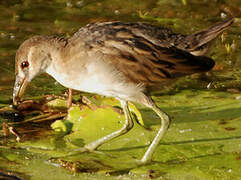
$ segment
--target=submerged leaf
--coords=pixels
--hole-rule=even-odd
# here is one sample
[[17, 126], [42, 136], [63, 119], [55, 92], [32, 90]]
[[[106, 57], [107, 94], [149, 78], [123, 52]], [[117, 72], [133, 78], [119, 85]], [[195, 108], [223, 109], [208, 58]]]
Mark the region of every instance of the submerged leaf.
[[67, 132], [68, 130], [67, 125], [63, 122], [65, 121], [59, 120], [55, 121], [55, 122], [51, 124], [51, 128], [55, 131], [58, 132]]
[[48, 106], [52, 108], [59, 109], [66, 109], [67, 107], [67, 101], [63, 99], [55, 99], [47, 103]]

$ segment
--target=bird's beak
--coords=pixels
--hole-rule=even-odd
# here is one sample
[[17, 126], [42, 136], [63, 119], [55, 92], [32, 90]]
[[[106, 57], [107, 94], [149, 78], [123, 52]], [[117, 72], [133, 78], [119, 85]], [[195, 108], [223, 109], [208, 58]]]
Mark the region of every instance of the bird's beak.
[[25, 76], [24, 78], [23, 78], [17, 75], [16, 78], [13, 91], [13, 105], [15, 106], [19, 104], [17, 103], [21, 100], [21, 96], [22, 97], [27, 86], [28, 82]]

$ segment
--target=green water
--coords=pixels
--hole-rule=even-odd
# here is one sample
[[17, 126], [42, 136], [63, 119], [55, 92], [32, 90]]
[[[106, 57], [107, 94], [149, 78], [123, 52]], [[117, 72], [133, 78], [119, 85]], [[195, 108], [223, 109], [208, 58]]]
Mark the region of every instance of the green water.
[[[142, 106], [137, 105], [143, 118], [141, 122], [146, 128], [136, 123], [134, 129], [129, 133], [102, 146], [100, 152], [88, 153], [80, 153], [70, 157], [62, 157], [71, 151], [82, 146], [86, 143], [120, 128], [125, 118], [109, 107], [119, 104], [115, 101], [105, 99], [94, 100], [91, 94], [87, 96], [98, 105], [96, 110], [85, 109], [81, 111], [77, 108], [70, 112], [66, 121], [38, 123], [13, 125], [20, 132], [21, 140], [18, 144], [12, 134], [4, 141], [3, 131], [0, 131], [0, 172], [9, 172], [23, 179], [59, 179], [148, 179], [152, 178], [174, 180], [191, 179], [240, 179], [241, 168], [241, 78], [240, 66], [241, 44], [240, 40], [241, 32], [241, 0], [202, 0], [151, 0], [147, 1], [135, 0], [105, 0], [101, 1], [91, 0], [70, 1], [64, 0], [47, 1], [41, 0], [14, 0], [0, 2], [0, 108], [9, 106], [11, 102], [14, 79], [14, 56], [19, 45], [26, 39], [32, 36], [41, 34], [50, 35], [55, 34], [67, 37], [71, 35], [81, 27], [91, 22], [118, 20], [123, 21], [142, 21], [171, 28], [175, 32], [187, 34], [195, 32], [222, 20], [226, 15], [231, 14], [237, 18], [235, 22], [214, 44], [208, 55], [218, 63], [215, 69], [207, 75], [194, 75], [181, 79], [171, 86], [153, 97], [159, 106], [172, 117], [172, 124], [168, 132], [155, 153], [151, 164], [144, 166], [137, 166], [134, 161], [141, 158], [160, 125], [159, 120], [152, 111]], [[25, 99], [40, 99], [45, 95], [55, 94], [63, 97], [66, 90], [47, 75], [41, 75], [32, 81], [25, 94]], [[51, 126], [63, 130], [57, 132], [51, 131]], [[0, 117], [0, 123], [7, 121]], [[79, 100], [78, 92], [74, 99]], [[103, 104], [109, 108], [98, 107]], [[80, 116], [84, 117], [78, 122]]]

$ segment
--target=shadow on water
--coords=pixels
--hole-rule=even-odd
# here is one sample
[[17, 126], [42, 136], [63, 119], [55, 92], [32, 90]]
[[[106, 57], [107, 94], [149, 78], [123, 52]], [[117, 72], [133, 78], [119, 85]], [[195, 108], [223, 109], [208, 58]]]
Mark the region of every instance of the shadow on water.
[[[232, 140], [240, 140], [241, 138], [241, 136], [230, 136], [232, 137], [215, 138], [211, 138], [199, 139], [184, 141], [165, 142], [161, 142], [160, 145], [160, 146], [165, 145], [163, 146], [168, 145], [176, 145], [193, 144], [191, 145], [198, 143], [202, 143], [200, 144], [210, 142], [216, 142], [220, 141], [220, 142]], [[107, 152], [111, 152], [126, 151], [136, 149], [141, 149], [149, 147], [149, 145], [142, 145], [144, 146], [127, 147], [123, 148], [119, 148], [108, 150], [103, 149], [100, 151]]]
[[[231, 103], [216, 105], [207, 105], [209, 106], [203, 105], [198, 106], [192, 105], [188, 106], [183, 104], [184, 105], [174, 107], [170, 107], [172, 106], [171, 104], [168, 108], [166, 104], [164, 108], [162, 108], [160, 104], [159, 106], [160, 108], [168, 114], [171, 118], [173, 123], [197, 122], [204, 121], [210, 121], [208, 120], [215, 121], [217, 120], [228, 121], [241, 117], [241, 110], [240, 112], [241, 104], [238, 102], [233, 102], [235, 103]], [[147, 120], [148, 125], [155, 125], [160, 124], [160, 120], [154, 112], [150, 109], [140, 109], [141, 112], [144, 120]], [[232, 108], [228, 108], [233, 105], [236, 107]], [[236, 106], [240, 106], [240, 108], [238, 107]], [[220, 116], [221, 114], [221, 118], [220, 120]], [[210, 102], [212, 101], [211, 99]], [[217, 109], [222, 109], [220, 110]]]

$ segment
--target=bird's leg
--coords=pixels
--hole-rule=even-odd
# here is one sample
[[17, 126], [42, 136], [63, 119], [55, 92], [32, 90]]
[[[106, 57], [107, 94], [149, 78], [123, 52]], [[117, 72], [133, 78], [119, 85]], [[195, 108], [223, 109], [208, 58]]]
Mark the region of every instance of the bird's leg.
[[121, 105], [123, 109], [125, 117], [125, 123], [123, 127], [121, 129], [114, 132], [99, 139], [84, 146], [84, 148], [89, 149], [87, 150], [92, 151], [96, 149], [103, 144], [109, 141], [126, 133], [132, 128], [134, 124], [133, 125], [133, 120], [132, 120], [127, 101], [120, 100]]
[[141, 163], [145, 164], [146, 163], [150, 162], [152, 158], [153, 154], [155, 150], [159, 144], [160, 140], [162, 139], [166, 132], [168, 128], [170, 123], [170, 119], [167, 114], [162, 111], [151, 99], [150, 97], [149, 99], [150, 103], [148, 103], [148, 107], [149, 107], [160, 117], [161, 121], [161, 126], [159, 130], [151, 144], [148, 148], [141, 160]]
[[67, 104], [69, 109], [72, 105], [72, 97], [73, 93], [72, 89], [69, 88], [68, 99]]

